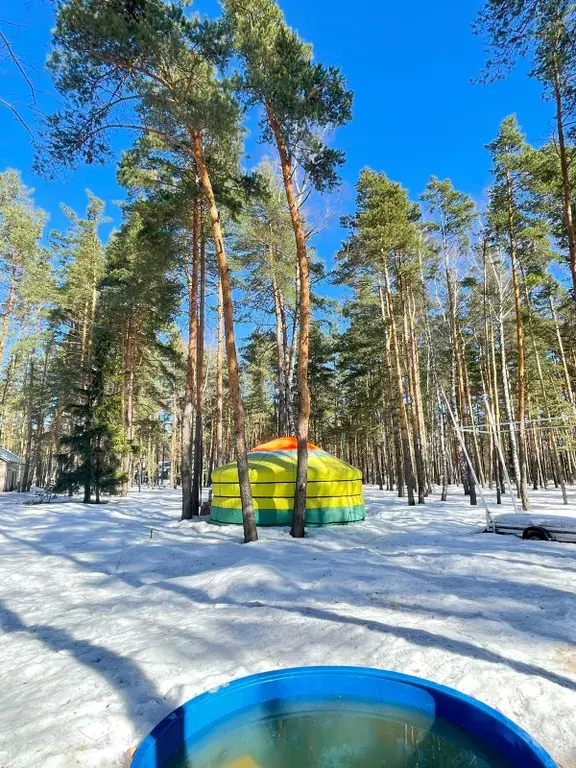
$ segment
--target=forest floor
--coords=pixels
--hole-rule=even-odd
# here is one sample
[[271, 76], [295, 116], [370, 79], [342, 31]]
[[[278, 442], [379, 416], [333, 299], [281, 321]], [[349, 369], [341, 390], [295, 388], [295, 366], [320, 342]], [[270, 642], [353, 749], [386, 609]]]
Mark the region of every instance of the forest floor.
[[[242, 545], [240, 528], [211, 526], [205, 522], [178, 523], [179, 493], [172, 491], [143, 491], [98, 507], [71, 502], [27, 507], [16, 493], [0, 495], [0, 767], [5, 768], [123, 768], [141, 738], [172, 709], [201, 692], [241, 676], [282, 667], [323, 664], [363, 665], [405, 672], [450, 685], [497, 708], [532, 733], [565, 768], [576, 767], [576, 546], [477, 533], [484, 521], [483, 507], [471, 508], [456, 488], [443, 505], [436, 494], [425, 507], [409, 508], [393, 494], [366, 487], [367, 519], [363, 525], [313, 530], [305, 541], [291, 540], [286, 529], [261, 529], [259, 543]], [[562, 507], [556, 490], [532, 493], [535, 511], [576, 514], [576, 489], [571, 489], [571, 507]]]

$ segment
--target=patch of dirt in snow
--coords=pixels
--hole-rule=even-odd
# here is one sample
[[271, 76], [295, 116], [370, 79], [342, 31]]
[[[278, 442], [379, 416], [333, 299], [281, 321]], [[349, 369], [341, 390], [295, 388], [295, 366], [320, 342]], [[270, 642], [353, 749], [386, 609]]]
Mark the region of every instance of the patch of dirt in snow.
[[553, 660], [560, 665], [567, 671], [576, 676], [576, 647], [570, 647], [568, 648], [558, 649]]
[[[424, 506], [410, 507], [392, 494], [366, 486], [367, 520], [361, 525], [310, 530], [306, 540], [292, 540], [285, 529], [260, 529], [260, 541], [245, 548], [240, 527], [213, 527], [204, 521], [179, 524], [179, 493], [171, 491], [144, 491], [99, 507], [72, 502], [27, 507], [17, 494], [0, 494], [0, 765], [14, 768], [125, 768], [139, 742], [158, 721], [189, 698], [248, 674], [289, 666], [356, 664], [415, 674], [456, 688], [495, 707], [527, 729], [566, 768], [576, 768], [576, 546], [568, 544], [522, 541], [514, 537], [480, 534], [485, 515], [454, 488], [444, 504], [435, 493]], [[563, 507], [557, 491], [532, 493], [533, 508], [542, 514], [576, 514], [576, 489], [570, 489], [570, 507]], [[510, 512], [508, 499], [498, 511]]]

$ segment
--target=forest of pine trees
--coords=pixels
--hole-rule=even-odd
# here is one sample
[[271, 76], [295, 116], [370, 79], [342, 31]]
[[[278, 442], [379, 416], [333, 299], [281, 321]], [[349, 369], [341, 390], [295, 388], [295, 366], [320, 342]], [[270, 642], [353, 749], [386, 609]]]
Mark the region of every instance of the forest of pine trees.
[[[298, 473], [292, 535], [303, 536], [308, 439], [362, 469], [365, 481], [396, 492], [415, 505], [455, 484], [477, 504], [479, 485], [515, 493], [526, 510], [533, 490], [553, 485], [563, 491], [576, 480], [576, 15], [567, 0], [487, 0], [474, 25], [489, 51], [478, 88], [507, 75], [518, 59], [526, 57], [549, 105], [553, 131], [539, 147], [528, 144], [515, 115], [503, 116], [486, 148], [493, 181], [481, 206], [447, 180], [432, 176], [424, 189], [410, 193], [379, 169], [362, 169], [352, 210], [341, 210], [344, 239], [328, 270], [313, 245], [346, 157], [336, 148], [338, 128], [353, 119], [352, 95], [339, 68], [314, 60], [311, 47], [288, 27], [275, 0], [225, 0], [220, 19], [208, 21], [167, 0], [64, 0], [58, 4], [49, 67], [63, 107], [48, 117], [37, 151], [37, 170], [72, 169], [79, 161], [115, 163], [125, 192], [121, 224], [105, 243], [100, 232], [113, 205], [87, 192], [85, 210], [65, 210], [69, 227], [54, 232], [16, 169], [0, 172], [0, 444], [23, 458], [20, 490], [55, 485], [59, 493], [82, 493], [85, 502], [99, 502], [103, 493], [127, 494], [132, 485], [159, 484], [170, 461], [172, 487], [182, 486], [182, 518], [197, 516], [212, 468], [235, 458], [238, 464], [246, 542], [256, 538], [246, 450], [277, 435], [294, 434], [298, 440]], [[242, 142], [250, 119], [268, 153], [256, 167], [249, 167]], [[121, 135], [134, 143], [117, 154], [113, 137]]]

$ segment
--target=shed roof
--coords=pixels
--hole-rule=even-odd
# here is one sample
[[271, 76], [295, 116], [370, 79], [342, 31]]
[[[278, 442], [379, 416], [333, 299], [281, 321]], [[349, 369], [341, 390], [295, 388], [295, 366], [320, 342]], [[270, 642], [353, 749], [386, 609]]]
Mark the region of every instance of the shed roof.
[[17, 463], [19, 464], [24, 463], [22, 459], [7, 449], [0, 447], [0, 460], [9, 463]]

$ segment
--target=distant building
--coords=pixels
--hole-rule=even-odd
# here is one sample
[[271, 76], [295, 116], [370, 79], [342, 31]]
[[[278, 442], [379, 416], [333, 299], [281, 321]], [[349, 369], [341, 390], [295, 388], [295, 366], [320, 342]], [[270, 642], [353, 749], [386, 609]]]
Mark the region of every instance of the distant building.
[[21, 465], [24, 463], [22, 459], [7, 449], [0, 447], [0, 492], [6, 492], [15, 490], [18, 486], [20, 469]]

